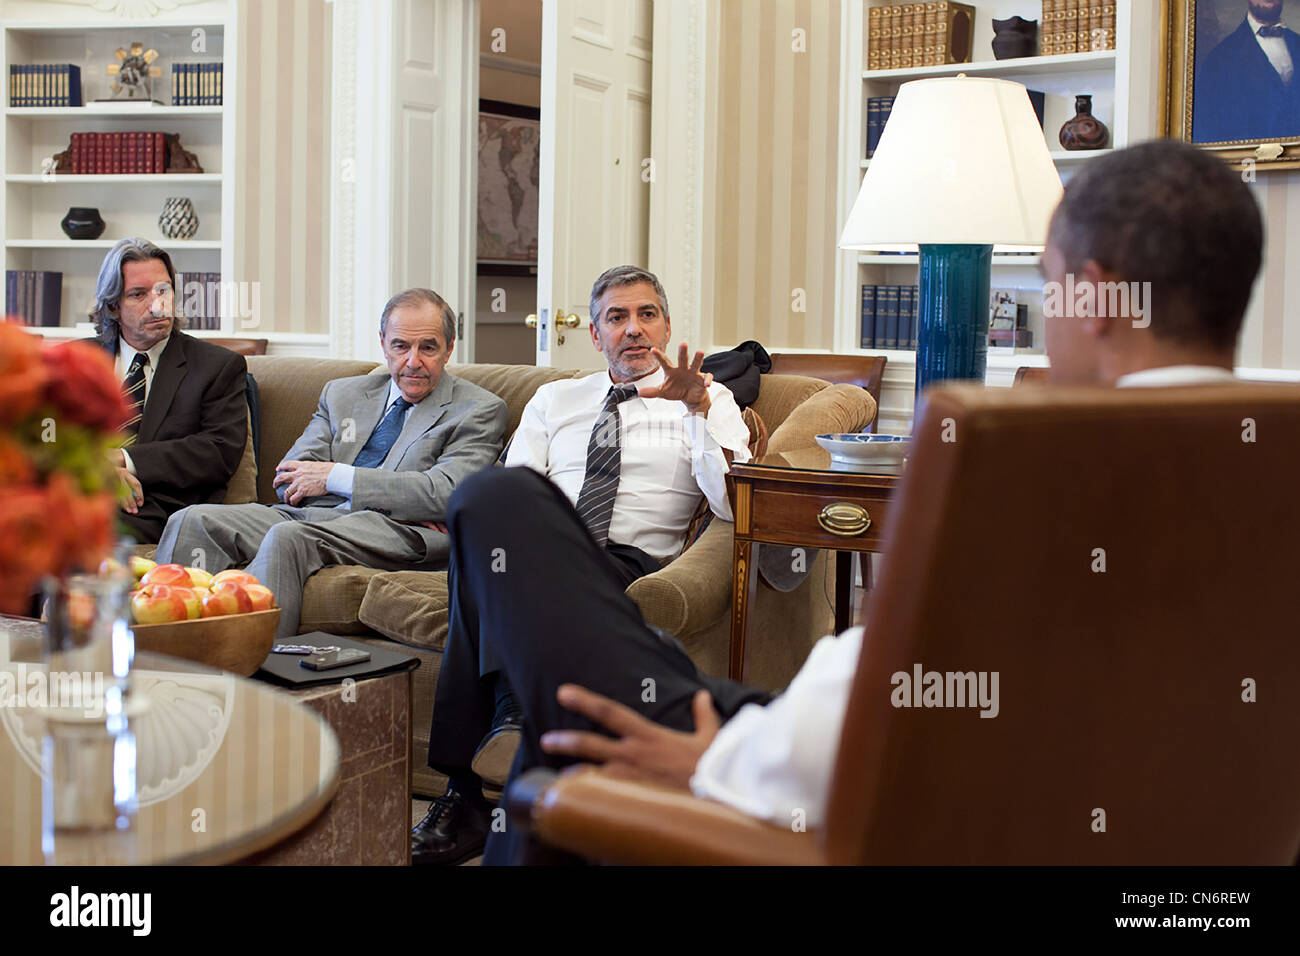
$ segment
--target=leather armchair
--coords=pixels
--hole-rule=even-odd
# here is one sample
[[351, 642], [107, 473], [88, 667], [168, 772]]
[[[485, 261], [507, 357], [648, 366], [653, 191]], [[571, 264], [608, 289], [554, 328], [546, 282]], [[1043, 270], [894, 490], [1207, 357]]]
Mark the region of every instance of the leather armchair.
[[[883, 575], [867, 601], [865, 640], [850, 695], [822, 833], [796, 834], [686, 793], [633, 783], [590, 768], [555, 778], [551, 770], [525, 774], [508, 792], [511, 819], [542, 840], [591, 859], [622, 863], [1290, 865], [1300, 850], [1300, 765], [1293, 757], [1300, 724], [1300, 646], [1295, 640], [1294, 545], [1300, 538], [1300, 511], [1294, 507], [1294, 476], [1300, 468], [1300, 392], [1289, 386], [1218, 385], [1192, 388], [1123, 390], [939, 388], [931, 392], [913, 443], [915, 454], [891, 518]], [[999, 672], [999, 713], [989, 720], [970, 707], [893, 707], [894, 673], [925, 670]], [[1254, 425], [1253, 442], [1242, 439], [1246, 419]]]

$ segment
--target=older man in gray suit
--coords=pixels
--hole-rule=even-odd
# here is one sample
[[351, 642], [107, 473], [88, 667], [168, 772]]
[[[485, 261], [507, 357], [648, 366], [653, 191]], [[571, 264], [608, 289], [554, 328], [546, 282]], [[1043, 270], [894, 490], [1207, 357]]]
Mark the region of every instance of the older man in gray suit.
[[278, 468], [274, 484], [283, 505], [196, 505], [177, 512], [169, 519], [156, 553], [158, 562], [201, 562], [210, 573], [241, 564], [272, 590], [282, 611], [277, 638], [287, 640], [298, 633], [303, 584], [325, 565], [354, 564], [391, 570], [445, 568], [449, 539], [430, 525], [443, 522], [450, 493], [469, 474], [492, 463], [500, 453], [507, 420], [506, 404], [494, 394], [444, 372], [455, 338], [455, 316], [444, 300], [430, 289], [411, 289], [394, 296], [383, 308], [379, 337], [390, 372], [333, 380], [324, 387], [316, 413]]

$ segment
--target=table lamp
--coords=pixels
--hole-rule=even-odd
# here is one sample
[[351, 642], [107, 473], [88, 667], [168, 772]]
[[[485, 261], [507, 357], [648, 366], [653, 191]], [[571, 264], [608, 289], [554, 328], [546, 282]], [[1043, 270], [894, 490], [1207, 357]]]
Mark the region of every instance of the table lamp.
[[985, 378], [992, 255], [995, 248], [1002, 253], [1042, 251], [1051, 215], [1062, 194], [1062, 185], [1025, 86], [1007, 80], [960, 76], [913, 81], [902, 85], [839, 242], [842, 249], [919, 252], [918, 348], [916, 358], [916, 392], [939, 380]]

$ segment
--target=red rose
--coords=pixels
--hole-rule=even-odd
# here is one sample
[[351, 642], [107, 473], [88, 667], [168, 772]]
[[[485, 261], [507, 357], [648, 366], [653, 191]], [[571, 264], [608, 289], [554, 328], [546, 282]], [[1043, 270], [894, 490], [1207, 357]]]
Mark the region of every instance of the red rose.
[[12, 424], [21, 420], [38, 406], [43, 396], [47, 378], [46, 368], [41, 359], [41, 341], [18, 326], [0, 321], [0, 425]]
[[107, 432], [118, 431], [131, 416], [120, 386], [116, 380], [112, 363], [106, 352], [94, 345], [84, 342], [67, 342], [47, 347], [43, 352], [44, 363], [49, 376], [45, 397], [67, 421]]

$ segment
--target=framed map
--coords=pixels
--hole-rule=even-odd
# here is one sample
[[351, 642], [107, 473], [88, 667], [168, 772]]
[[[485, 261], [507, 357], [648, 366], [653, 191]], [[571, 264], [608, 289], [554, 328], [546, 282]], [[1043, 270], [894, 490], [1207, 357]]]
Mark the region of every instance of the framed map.
[[534, 108], [490, 100], [480, 100], [478, 135], [478, 227], [477, 258], [480, 263], [536, 263], [538, 251], [538, 207], [540, 111]]

